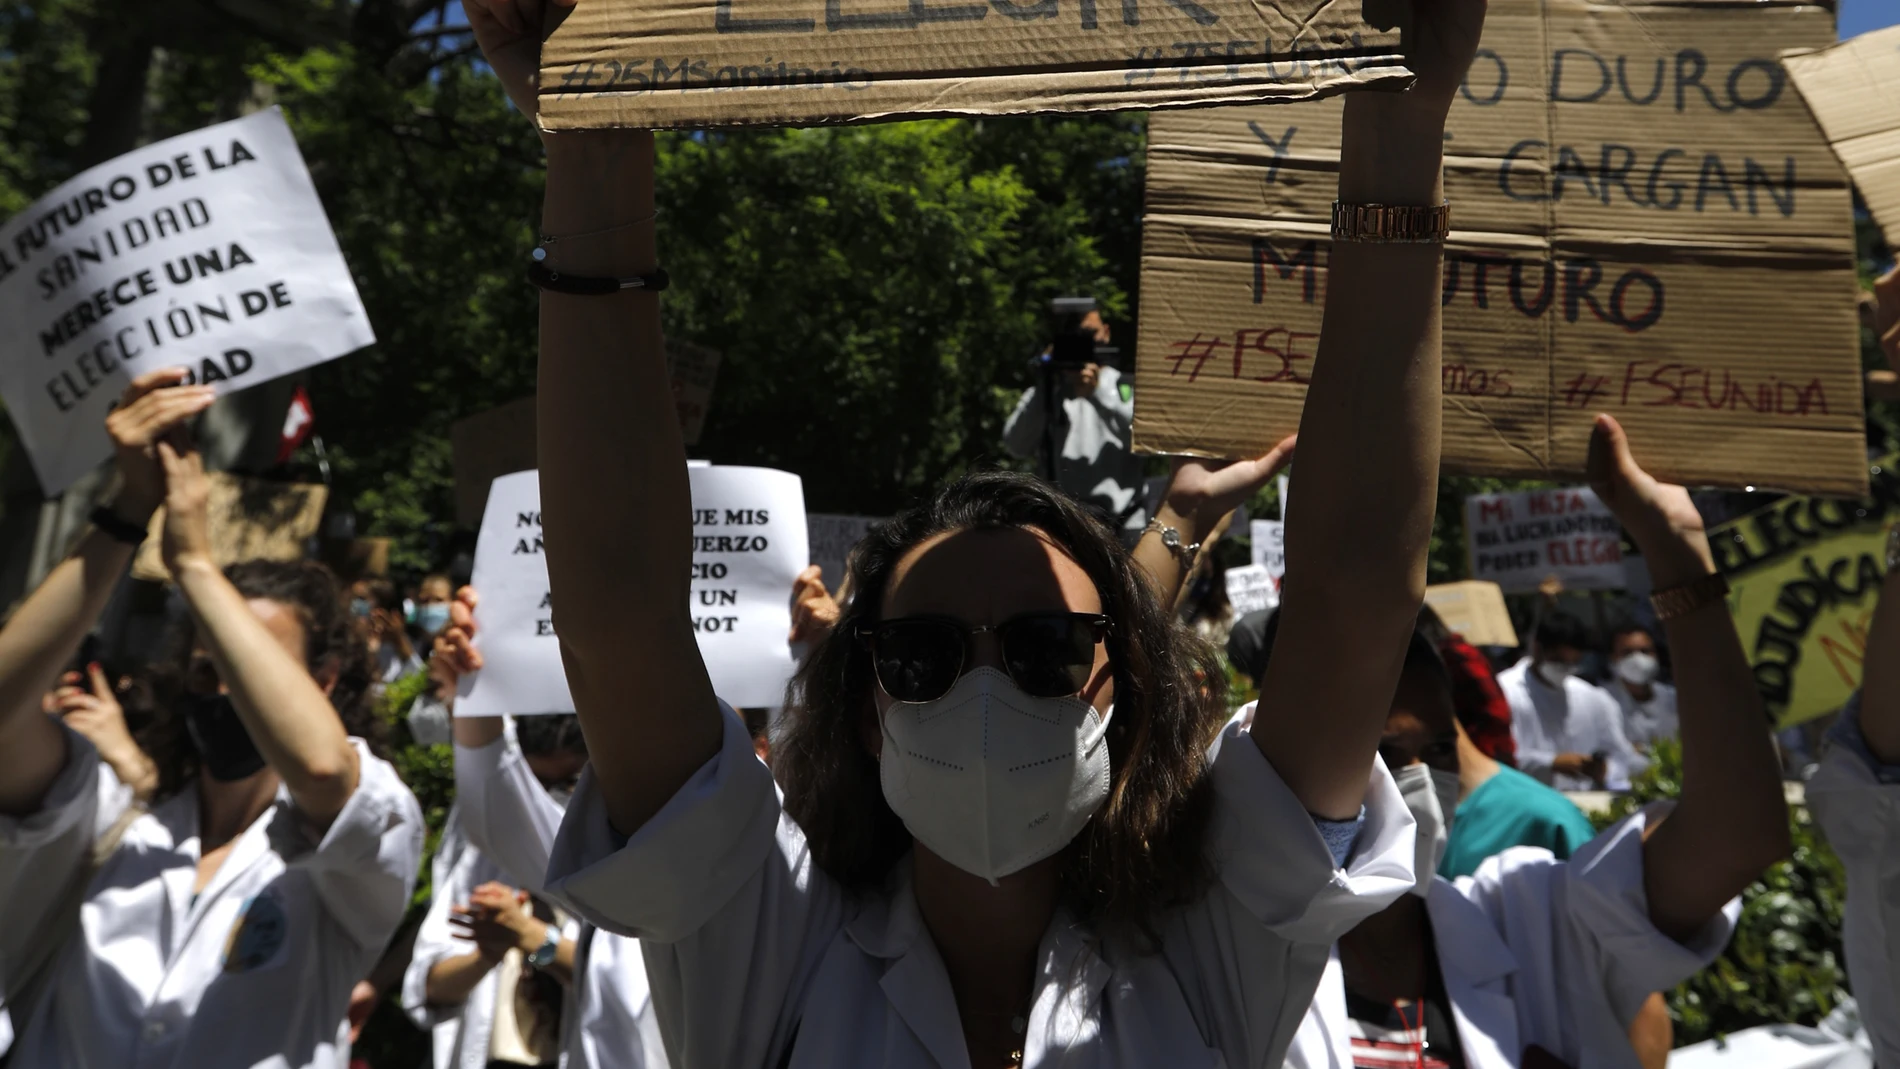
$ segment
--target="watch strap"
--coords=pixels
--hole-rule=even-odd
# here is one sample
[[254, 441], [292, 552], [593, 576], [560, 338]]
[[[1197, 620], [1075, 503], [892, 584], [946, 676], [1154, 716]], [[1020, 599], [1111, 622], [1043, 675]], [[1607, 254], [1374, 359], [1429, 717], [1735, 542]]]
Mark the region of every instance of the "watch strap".
[[1334, 201], [1331, 232], [1333, 240], [1368, 243], [1444, 243], [1449, 233], [1449, 203], [1427, 206], [1392, 205], [1373, 203], [1351, 203]]
[[528, 963], [537, 968], [543, 968], [552, 963], [557, 953], [561, 937], [561, 930], [555, 925], [548, 923], [543, 943], [527, 956]]
[[115, 540], [128, 545], [137, 546], [143, 543], [147, 534], [146, 526], [136, 523], [121, 516], [108, 505], [100, 505], [91, 510], [89, 517], [91, 524], [102, 533]]
[[1660, 623], [1684, 616], [1707, 605], [1721, 602], [1731, 590], [1727, 579], [1719, 573], [1711, 573], [1689, 582], [1654, 592], [1649, 597]]

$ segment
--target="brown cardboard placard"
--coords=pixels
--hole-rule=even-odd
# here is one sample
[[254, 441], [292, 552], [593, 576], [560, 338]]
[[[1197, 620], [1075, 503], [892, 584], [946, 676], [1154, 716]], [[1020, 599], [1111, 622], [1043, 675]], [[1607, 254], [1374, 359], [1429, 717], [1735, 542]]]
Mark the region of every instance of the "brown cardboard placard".
[[[304, 557], [305, 543], [318, 531], [329, 489], [321, 484], [278, 482], [211, 471], [206, 477], [209, 483], [209, 528], [214, 560], [220, 567], [251, 559], [298, 560]], [[168, 583], [172, 576], [163, 562], [160, 548], [165, 512], [162, 506], [150, 521], [147, 537], [136, 552], [130, 574], [136, 579]]]
[[1400, 88], [1411, 79], [1400, 54], [1401, 25], [1411, 14], [1407, 0], [1075, 0], [787, 0], [596, 0], [568, 10], [543, 45], [538, 122], [548, 130], [618, 126], [660, 128], [754, 124], [789, 125], [953, 114], [970, 115], [1149, 108], [1228, 102], [1301, 99], [1369, 86]]
[[1473, 646], [1497, 646], [1513, 648], [1520, 644], [1499, 585], [1490, 581], [1469, 580], [1426, 587], [1425, 604], [1430, 605], [1448, 629], [1461, 635]]
[[489, 488], [495, 477], [536, 468], [536, 399], [532, 395], [459, 420], [451, 427], [451, 448], [457, 524], [478, 528], [485, 507]]
[[[1776, 58], [1785, 47], [1831, 41], [1833, 16], [1826, 7], [1774, 0], [1739, 7], [1716, 2], [1492, 0], [1482, 48], [1449, 118], [1445, 183], [1454, 223], [1445, 266], [1444, 466], [1452, 471], [1553, 478], [1581, 476], [1594, 412], [1611, 411], [1628, 428], [1639, 458], [1657, 476], [1696, 485], [1750, 485], [1857, 496], [1866, 484], [1850, 198], [1842, 172]], [[1150, 124], [1135, 436], [1138, 449], [1218, 456], [1258, 455], [1296, 427], [1318, 338], [1338, 156], [1341, 101], [1222, 109], [1156, 115]]]
[[1782, 56], [1784, 67], [1853, 181], [1890, 247], [1900, 248], [1900, 25], [1866, 33], [1818, 51]]

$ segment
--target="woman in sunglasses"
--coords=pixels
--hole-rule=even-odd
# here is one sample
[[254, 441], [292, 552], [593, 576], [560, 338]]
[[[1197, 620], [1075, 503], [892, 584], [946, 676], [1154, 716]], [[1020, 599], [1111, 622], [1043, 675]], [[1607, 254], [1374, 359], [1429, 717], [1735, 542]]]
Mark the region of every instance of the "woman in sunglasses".
[[[1262, 688], [1267, 731], [1229, 740], [1211, 766], [1204, 749], [1226, 710], [1210, 660], [1185, 638], [1109, 530], [1034, 479], [1008, 474], [973, 475], [886, 526], [852, 569], [853, 607], [792, 685], [789, 735], [773, 757], [784, 795], [708, 682], [688, 614], [690, 492], [658, 329], [652, 135], [632, 130], [550, 133], [541, 266], [540, 461], [547, 554], [567, 675], [592, 755], [551, 856], [548, 889], [597, 925], [642, 939], [660, 1029], [674, 1065], [700, 1067], [1277, 1066], [1311, 998], [1333, 939], [1411, 886], [1412, 820], [1375, 752], [1422, 591], [1439, 453], [1439, 292], [1444, 116], [1479, 40], [1484, 0], [1419, 0], [1408, 41], [1419, 84], [1406, 94], [1354, 94], [1346, 100], [1338, 236], [1330, 255], [1323, 338], [1300, 430], [1302, 501], [1292, 518], [1284, 632]], [[543, 0], [465, 0], [484, 53], [524, 114], [534, 113]], [[1180, 485], [1159, 535], [1186, 562], [1207, 516]]]

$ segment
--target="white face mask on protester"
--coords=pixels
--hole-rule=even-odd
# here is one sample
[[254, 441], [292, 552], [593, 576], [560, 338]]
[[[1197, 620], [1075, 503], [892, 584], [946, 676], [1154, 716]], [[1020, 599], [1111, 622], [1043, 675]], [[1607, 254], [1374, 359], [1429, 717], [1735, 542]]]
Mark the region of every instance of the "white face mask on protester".
[[1447, 846], [1451, 817], [1456, 808], [1459, 789], [1458, 773], [1435, 769], [1420, 762], [1402, 767], [1393, 773], [1396, 784], [1416, 822], [1415, 874], [1417, 881], [1411, 893], [1425, 897]]
[[1558, 690], [1564, 690], [1566, 680], [1577, 674], [1579, 666], [1560, 661], [1546, 660], [1538, 664], [1536, 670], [1541, 679], [1549, 686]]
[[1108, 796], [1111, 775], [1105, 729], [1111, 714], [1102, 714], [1078, 697], [1044, 698], [1027, 695], [1003, 672], [985, 665], [962, 676], [944, 697], [921, 703], [893, 703], [883, 717], [884, 744], [880, 756], [880, 778], [885, 799], [919, 843], [957, 867], [993, 882], [1061, 850], [1080, 832]]
[[1660, 666], [1657, 657], [1645, 652], [1632, 652], [1615, 662], [1614, 669], [1617, 675], [1622, 681], [1631, 686], [1644, 686], [1653, 682], [1658, 675]]

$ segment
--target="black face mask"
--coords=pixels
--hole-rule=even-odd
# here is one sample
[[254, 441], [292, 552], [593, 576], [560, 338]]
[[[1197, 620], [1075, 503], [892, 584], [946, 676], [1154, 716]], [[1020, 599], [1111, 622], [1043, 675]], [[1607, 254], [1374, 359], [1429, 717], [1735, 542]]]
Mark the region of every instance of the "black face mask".
[[183, 712], [188, 732], [198, 752], [204, 772], [215, 782], [232, 782], [247, 778], [265, 767], [265, 759], [255, 746], [227, 694], [209, 696], [185, 695], [179, 699], [179, 709]]

